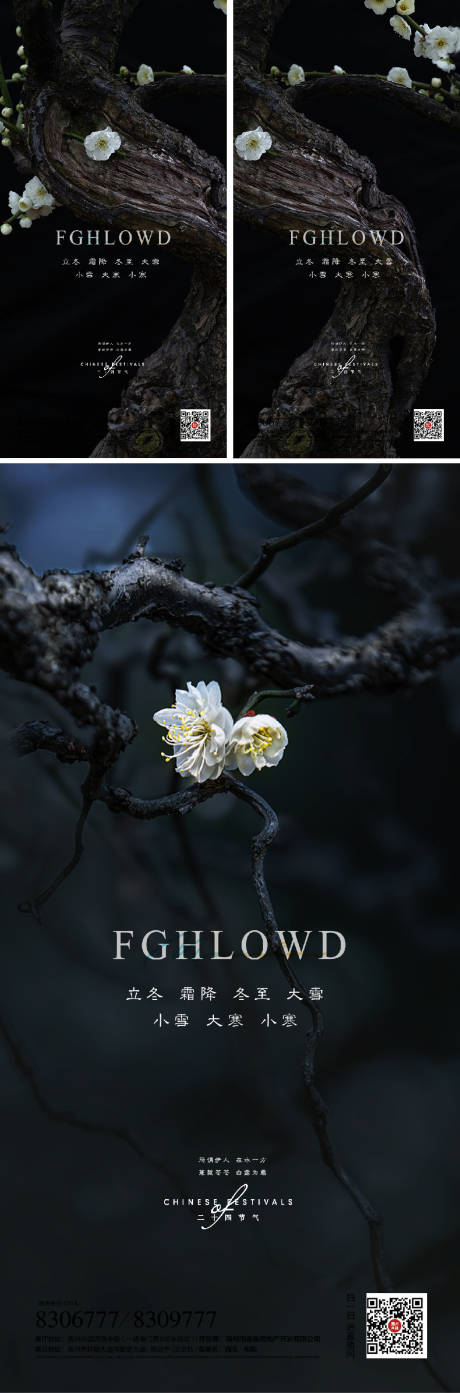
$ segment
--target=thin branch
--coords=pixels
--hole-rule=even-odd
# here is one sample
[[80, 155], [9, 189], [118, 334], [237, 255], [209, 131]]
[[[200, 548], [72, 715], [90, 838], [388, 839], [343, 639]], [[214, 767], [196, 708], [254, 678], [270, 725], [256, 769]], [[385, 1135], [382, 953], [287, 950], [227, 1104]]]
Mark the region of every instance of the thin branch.
[[76, 868], [82, 857], [84, 849], [84, 843], [83, 836], [85, 827], [94, 798], [89, 793], [90, 773], [82, 787], [82, 807], [76, 824], [74, 838], [74, 850], [71, 858], [48, 886], [31, 900], [22, 901], [18, 904], [18, 908], [21, 912], [30, 913], [41, 923], [41, 910], [44, 905], [55, 893]]
[[82, 785], [81, 796], [81, 806], [74, 833], [74, 850], [71, 858], [48, 886], [31, 900], [21, 902], [17, 907], [23, 912], [33, 914], [40, 923], [41, 908], [51, 898], [77, 867], [81, 860], [84, 850], [84, 830], [93, 804], [98, 797], [109, 768], [113, 765], [125, 743], [110, 732], [102, 731], [97, 735], [92, 749], [88, 756], [90, 764], [89, 771]]
[[[389, 542], [389, 516], [398, 506], [398, 493], [390, 489], [379, 495], [377, 502], [380, 506], [371, 510], [355, 510], [342, 518], [334, 533], [334, 541], [350, 555], [373, 585], [395, 594], [401, 605], [420, 599], [424, 588], [419, 567], [414, 557], [402, 545]], [[290, 472], [271, 459], [261, 461], [242, 459], [235, 464], [236, 479], [243, 494], [264, 514], [290, 530], [321, 518], [330, 509], [331, 501], [327, 494], [314, 489], [308, 481], [308, 466], [301, 467], [303, 471]]]
[[[26, 1059], [4, 1020], [0, 1019], [0, 1032], [9, 1050], [15, 1065], [26, 1081], [39, 1108], [50, 1121], [75, 1128], [82, 1132], [110, 1137], [123, 1142], [143, 1161], [171, 1180], [171, 1176], [159, 1159], [149, 1154], [131, 1131], [122, 1127], [114, 1127], [100, 1123], [94, 1123], [80, 1117], [69, 1110], [57, 1108], [46, 1099], [38, 1083], [32, 1067]], [[178, 1177], [174, 1176], [175, 1183], [179, 1183]]]
[[296, 974], [284, 952], [279, 937], [279, 929], [264, 874], [264, 857], [278, 831], [278, 819], [272, 807], [251, 788], [228, 774], [226, 780], [227, 786], [236, 797], [249, 804], [263, 821], [263, 829], [252, 842], [252, 875], [261, 914], [271, 948], [285, 977], [299, 994], [312, 1019], [312, 1026], [307, 1035], [304, 1069], [304, 1083], [309, 1108], [324, 1164], [332, 1171], [338, 1181], [346, 1190], [368, 1224], [374, 1273], [379, 1289], [388, 1290], [392, 1287], [384, 1264], [382, 1234], [382, 1221], [376, 1210], [344, 1167], [335, 1152], [328, 1130], [328, 1109], [315, 1083], [316, 1052], [323, 1033], [323, 1014], [310, 999], [306, 988]]
[[248, 714], [252, 714], [252, 710], [263, 701], [272, 699], [294, 697], [295, 699], [292, 705], [288, 708], [287, 715], [295, 714], [302, 702], [311, 701], [315, 699], [312, 693], [312, 683], [308, 685], [290, 689], [284, 689], [276, 690], [272, 689], [256, 690], [251, 693], [247, 699], [244, 706], [240, 712], [240, 718]]
[[240, 588], [247, 589], [267, 570], [276, 554], [294, 547], [300, 543], [311, 538], [325, 535], [334, 529], [345, 515], [373, 493], [386, 481], [392, 471], [392, 463], [382, 462], [368, 481], [346, 498], [333, 505], [323, 517], [300, 528], [293, 532], [282, 537], [268, 539], [263, 543], [259, 557], [244, 575], [240, 577], [236, 583]]

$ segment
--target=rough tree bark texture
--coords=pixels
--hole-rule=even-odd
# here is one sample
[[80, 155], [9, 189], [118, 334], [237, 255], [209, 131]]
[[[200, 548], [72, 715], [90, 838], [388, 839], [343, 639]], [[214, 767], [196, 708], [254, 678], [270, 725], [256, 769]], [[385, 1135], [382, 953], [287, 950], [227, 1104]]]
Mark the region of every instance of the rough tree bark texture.
[[[23, 150], [17, 154], [23, 168], [26, 161], [60, 203], [94, 226], [171, 230], [173, 251], [193, 265], [192, 282], [182, 314], [161, 347], [150, 357], [123, 393], [121, 406], [110, 411], [107, 434], [94, 451], [95, 456], [170, 457], [196, 454], [196, 447], [179, 444], [179, 405], [212, 409], [213, 437], [202, 454], [225, 455], [225, 173], [218, 159], [199, 149], [189, 137], [156, 118], [152, 110], [161, 98], [162, 79], [148, 92], [129, 87], [114, 71], [123, 27], [139, 0], [64, 0], [61, 17], [57, 5], [36, 0], [16, 0], [16, 13], [29, 63], [25, 94], [25, 128]], [[111, 124], [122, 136], [122, 157], [101, 164], [89, 161], [80, 142], [64, 136], [67, 129], [83, 135]], [[193, 99], [195, 85], [204, 101], [207, 92], [223, 91], [223, 82], [192, 75], [167, 87]]]
[[[360, 253], [376, 258], [380, 255], [369, 230], [401, 229], [406, 237], [401, 247], [387, 247], [392, 266], [383, 268], [379, 281], [355, 281], [341, 289], [332, 315], [314, 346], [295, 360], [274, 394], [271, 406], [260, 410], [258, 433], [242, 454], [247, 457], [394, 457], [399, 431], [429, 367], [435, 340], [434, 316], [418, 253], [413, 225], [406, 209], [397, 200], [380, 191], [373, 165], [348, 147], [343, 140], [300, 112], [320, 88], [318, 81], [295, 89], [280, 86], [277, 79], [266, 76], [268, 52], [273, 30], [290, 0], [236, 0], [235, 77], [237, 132], [260, 125], [272, 135], [272, 152], [257, 162], [235, 161], [235, 214], [252, 225], [278, 233], [287, 243], [290, 229], [343, 229], [349, 236], [359, 228], [366, 234]], [[334, 345], [358, 341], [366, 350], [366, 358], [376, 365], [361, 374], [341, 373], [330, 386], [321, 362], [330, 358]], [[343, 90], [355, 91], [354, 79], [338, 78]], [[371, 87], [384, 89], [387, 101], [393, 94], [375, 80]], [[429, 106], [424, 98], [415, 98], [417, 109]], [[459, 119], [449, 114], [450, 125]], [[342, 250], [334, 245], [334, 256]]]
[[[51, 571], [39, 578], [8, 545], [0, 548], [0, 663], [13, 678], [33, 684], [51, 695], [81, 725], [91, 726], [113, 746], [113, 757], [135, 737], [135, 724], [129, 717], [104, 705], [94, 688], [81, 681], [81, 668], [93, 657], [103, 632], [142, 619], [195, 634], [209, 653], [240, 660], [248, 682], [287, 688], [313, 683], [317, 699], [365, 691], [380, 692], [420, 683], [444, 660], [460, 653], [460, 595], [458, 583], [427, 584], [421, 568], [410, 558], [373, 537], [376, 525], [359, 510], [340, 521], [333, 531], [340, 542], [352, 551], [374, 580], [380, 583], [379, 570], [399, 601], [395, 617], [362, 637], [348, 636], [338, 643], [307, 644], [269, 627], [261, 615], [258, 599], [240, 585], [222, 586], [187, 579], [181, 561], [167, 562], [144, 554], [144, 543], [121, 564], [93, 572]], [[272, 515], [286, 521], [293, 506], [297, 522], [314, 520], [335, 500], [313, 493], [305, 479], [287, 481], [271, 465], [262, 504]], [[261, 482], [256, 466], [240, 464], [237, 473], [242, 486], [257, 504]]]

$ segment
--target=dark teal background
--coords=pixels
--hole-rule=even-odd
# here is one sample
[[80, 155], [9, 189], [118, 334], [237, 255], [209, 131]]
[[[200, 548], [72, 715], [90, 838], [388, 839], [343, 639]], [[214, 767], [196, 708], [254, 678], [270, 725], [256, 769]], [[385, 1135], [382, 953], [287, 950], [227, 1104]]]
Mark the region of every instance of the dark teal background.
[[[1, 864], [3, 875], [1, 1015], [10, 1041], [0, 1047], [3, 1133], [1, 1168], [4, 1342], [0, 1385], [4, 1392], [219, 1390], [415, 1391], [427, 1393], [436, 1386], [425, 1366], [408, 1361], [364, 1362], [364, 1293], [375, 1289], [366, 1223], [322, 1161], [302, 1093], [302, 1068], [307, 1015], [299, 1009], [297, 1030], [265, 1029], [259, 1021], [267, 1009], [248, 1002], [246, 1030], [154, 1029], [152, 1002], [126, 1003], [129, 986], [165, 993], [159, 1006], [171, 1020], [181, 984], [213, 985], [221, 994], [212, 1005], [195, 1003], [194, 1017], [215, 1011], [227, 1018], [237, 986], [270, 988], [270, 1011], [279, 1021], [287, 989], [276, 963], [150, 963], [139, 955], [113, 962], [113, 929], [224, 929], [224, 943], [238, 948], [243, 932], [260, 925], [250, 873], [250, 840], [259, 826], [250, 810], [225, 797], [211, 800], [186, 818], [187, 853], [172, 819], [143, 824], [93, 808], [81, 865], [45, 908], [41, 926], [16, 907], [48, 883], [70, 856], [84, 766], [65, 767], [45, 752], [14, 760], [6, 739], [23, 721], [41, 718], [70, 729], [72, 724], [45, 694], [2, 678]], [[339, 1155], [384, 1218], [386, 1258], [397, 1291], [429, 1291], [429, 1348], [451, 1389], [458, 1389], [458, 814], [459, 658], [410, 690], [314, 701], [288, 723], [289, 745], [279, 769], [254, 776], [253, 787], [272, 802], [280, 817], [280, 835], [267, 856], [266, 869], [280, 928], [340, 929], [347, 937], [347, 953], [336, 963], [305, 962], [302, 979], [324, 988], [325, 1037], [318, 1059], [318, 1083], [330, 1109], [330, 1130]], [[184, 558], [188, 578], [229, 584], [237, 567], [225, 557], [227, 530], [243, 567], [257, 552], [261, 539], [282, 529], [241, 496], [230, 466], [151, 465], [95, 463], [2, 466], [0, 477], [1, 516], [24, 561], [37, 570], [117, 564], [145, 531], [152, 555]], [[34, 1362], [35, 1308], [44, 1298], [75, 1299], [84, 1307], [216, 1307], [216, 1332], [322, 1333], [321, 1361]], [[119, 762], [113, 781], [151, 798], [170, 787], [152, 714], [187, 680], [220, 680], [225, 703], [236, 712], [242, 701], [241, 668], [203, 651], [193, 636], [176, 629], [162, 651], [155, 645], [167, 629], [144, 621], [106, 633], [83, 679], [95, 682], [102, 698], [129, 711], [140, 734]], [[394, 597], [372, 587], [338, 540], [317, 541], [277, 558], [259, 590], [264, 620], [313, 644], [365, 633], [397, 612]], [[362, 511], [374, 535], [418, 557], [427, 577], [457, 577], [460, 482], [456, 465], [405, 465]], [[223, 1225], [203, 1234], [189, 1212], [164, 1208], [164, 1195], [199, 1194], [198, 1155], [240, 1153], [268, 1156], [266, 1181], [253, 1181], [254, 1193], [294, 1196], [293, 1208], [271, 1211], [260, 1225]], [[311, 486], [343, 494], [365, 478], [365, 466], [298, 466]], [[345, 1360], [346, 1295], [356, 1292], [357, 1360]], [[134, 1153], [119, 1130], [133, 1133], [151, 1162]], [[270, 706], [284, 719], [284, 701]]]

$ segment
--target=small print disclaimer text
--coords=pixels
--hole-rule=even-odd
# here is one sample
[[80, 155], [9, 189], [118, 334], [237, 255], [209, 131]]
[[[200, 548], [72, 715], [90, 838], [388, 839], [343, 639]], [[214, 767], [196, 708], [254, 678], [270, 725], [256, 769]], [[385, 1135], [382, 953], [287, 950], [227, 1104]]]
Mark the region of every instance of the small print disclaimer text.
[[405, 1359], [410, 1358], [427, 1359], [427, 1293], [366, 1293], [366, 1357], [376, 1359]]
[[425, 409], [419, 408], [414, 410], [413, 415], [413, 438], [415, 442], [427, 441], [436, 442], [444, 442], [444, 409]]
[[181, 442], [187, 442], [196, 443], [209, 442], [211, 439], [211, 411], [208, 409], [181, 409], [180, 414], [180, 438]]

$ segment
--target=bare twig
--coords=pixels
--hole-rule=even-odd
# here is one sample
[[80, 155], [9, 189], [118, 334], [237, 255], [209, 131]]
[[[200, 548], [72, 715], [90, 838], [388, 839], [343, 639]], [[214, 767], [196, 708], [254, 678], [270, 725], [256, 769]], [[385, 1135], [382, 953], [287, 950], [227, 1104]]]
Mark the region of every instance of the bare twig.
[[369, 480], [345, 499], [333, 505], [323, 517], [302, 527], [291, 533], [281, 537], [268, 539], [263, 543], [259, 557], [248, 570], [235, 582], [240, 588], [248, 589], [269, 567], [275, 555], [296, 546], [303, 541], [327, 534], [335, 528], [344, 516], [378, 489], [385, 481], [391, 473], [392, 463], [381, 463]]
[[[401, 476], [392, 475], [396, 488], [383, 490], [374, 499], [374, 509], [358, 509], [344, 515], [334, 531], [334, 542], [348, 554], [363, 571], [367, 581], [390, 592], [396, 596], [401, 606], [420, 599], [424, 589], [423, 576], [416, 560], [402, 543], [397, 544], [390, 531], [391, 515], [394, 511], [396, 489]], [[274, 460], [266, 459], [260, 461], [242, 459], [235, 464], [235, 473], [240, 489], [261, 512], [290, 530], [319, 519], [329, 511], [332, 501], [328, 494], [312, 487], [309, 478], [309, 464], [299, 464], [295, 472], [289, 471]]]
[[263, 820], [263, 829], [252, 842], [252, 875], [261, 914], [271, 948], [286, 978], [299, 994], [312, 1019], [312, 1026], [307, 1035], [304, 1069], [304, 1082], [309, 1109], [320, 1147], [322, 1159], [348, 1193], [368, 1224], [375, 1279], [380, 1289], [388, 1290], [391, 1284], [384, 1264], [382, 1234], [382, 1220], [373, 1206], [339, 1160], [328, 1132], [328, 1109], [315, 1083], [316, 1052], [323, 1033], [323, 1020], [321, 1012], [310, 998], [307, 989], [298, 977], [282, 949], [277, 922], [264, 874], [264, 857], [278, 830], [278, 819], [272, 807], [251, 788], [230, 775], [225, 775], [227, 787], [240, 799], [249, 804]]
[[[4, 1020], [0, 1019], [0, 1032], [9, 1050], [17, 1069], [25, 1079], [39, 1108], [50, 1121], [75, 1128], [84, 1133], [106, 1136], [122, 1142], [128, 1146], [138, 1158], [171, 1180], [171, 1175], [160, 1160], [149, 1153], [130, 1130], [122, 1127], [114, 1127], [108, 1124], [96, 1123], [82, 1118], [70, 1110], [56, 1107], [46, 1099], [38, 1082], [35, 1073]], [[180, 1177], [174, 1174], [174, 1183], [181, 1187]]]
[[272, 699], [294, 697], [295, 699], [294, 703], [288, 708], [287, 715], [295, 714], [300, 704], [307, 701], [313, 701], [312, 684], [304, 686], [300, 686], [296, 688], [276, 690], [266, 689], [260, 691], [256, 690], [251, 693], [247, 699], [240, 713], [240, 718], [252, 712], [252, 708], [254, 708], [263, 701]]

